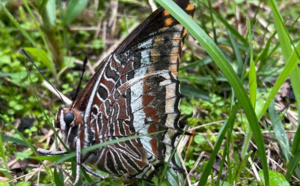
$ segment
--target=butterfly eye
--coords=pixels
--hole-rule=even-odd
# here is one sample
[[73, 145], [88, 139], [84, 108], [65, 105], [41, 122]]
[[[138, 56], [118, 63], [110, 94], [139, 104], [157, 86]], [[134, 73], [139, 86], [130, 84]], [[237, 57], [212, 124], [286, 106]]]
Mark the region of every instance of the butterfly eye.
[[70, 125], [73, 121], [75, 118], [74, 114], [70, 112], [67, 112], [64, 116], [64, 120], [67, 125]]

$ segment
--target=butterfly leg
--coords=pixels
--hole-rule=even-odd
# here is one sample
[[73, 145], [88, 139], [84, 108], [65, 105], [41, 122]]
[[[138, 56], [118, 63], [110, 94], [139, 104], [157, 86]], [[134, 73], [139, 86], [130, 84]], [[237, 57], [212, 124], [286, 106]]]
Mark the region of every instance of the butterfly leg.
[[96, 177], [99, 177], [100, 179], [96, 181], [83, 185], [85, 186], [90, 186], [96, 184], [100, 182], [104, 179], [104, 176], [94, 171], [85, 164], [83, 162], [82, 166], [86, 172], [87, 172]]
[[80, 172], [81, 158], [81, 152], [80, 154], [81, 149], [81, 145], [80, 138], [77, 138], [76, 143], [76, 176], [74, 184], [75, 186], [76, 184], [79, 180], [80, 176]]
[[44, 149], [38, 148], [37, 151], [38, 152], [41, 154], [46, 155], [61, 155], [69, 153], [66, 151], [52, 151]]
[[96, 177], [98, 177], [102, 179], [106, 178], [102, 175], [94, 171], [85, 164], [83, 162], [82, 166], [86, 172], [87, 172]]
[[[79, 180], [80, 176], [80, 172], [81, 158], [81, 153], [80, 155], [81, 148], [80, 143], [80, 139], [78, 138], [76, 142], [76, 176], [74, 184], [75, 186], [76, 184]], [[38, 152], [44, 155], [61, 155], [69, 153], [66, 151], [52, 151], [44, 149], [38, 148], [37, 151]]]

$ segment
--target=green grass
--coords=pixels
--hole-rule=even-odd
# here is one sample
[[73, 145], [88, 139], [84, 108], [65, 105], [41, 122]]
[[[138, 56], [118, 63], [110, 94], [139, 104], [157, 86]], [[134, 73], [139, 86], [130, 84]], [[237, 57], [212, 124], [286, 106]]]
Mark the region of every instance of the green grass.
[[[180, 66], [179, 76], [184, 97], [181, 103], [182, 121], [188, 124], [187, 132], [195, 134], [187, 140], [185, 136], [177, 148], [183, 152], [176, 159], [183, 161], [183, 166], [188, 172], [192, 170], [191, 174], [185, 175], [165, 166], [152, 180], [155, 185], [185, 185], [189, 183], [195, 185], [253, 185], [257, 184], [274, 185], [286, 185], [299, 183], [300, 133], [297, 126], [299, 122], [297, 116], [299, 112], [300, 90], [300, 74], [298, 64], [300, 57], [299, 16], [300, 4], [286, 5], [292, 1], [270, 1], [257, 3], [248, 1], [227, 1], [218, 6], [212, 1], [191, 1], [197, 6], [193, 20], [184, 13], [170, 0], [157, 0], [157, 3], [165, 8], [188, 29], [190, 35], [185, 42], [185, 50]], [[82, 60], [88, 56], [92, 66], [112, 45], [128, 34], [128, 28], [139, 23], [152, 12], [147, 1], [119, 1], [116, 15], [111, 13], [115, 6], [109, 1], [100, 1], [98, 5], [94, 2], [71, 0], [65, 8], [62, 1], [32, 1], [24, 0], [20, 5], [5, 1], [0, 2], [0, 141], [0, 176], [8, 179], [12, 185], [28, 184], [23, 177], [35, 171], [31, 166], [25, 166], [20, 170], [9, 170], [8, 163], [15, 159], [21, 160], [31, 158], [40, 160], [34, 165], [44, 165], [39, 177], [32, 176], [29, 181], [33, 183], [54, 183], [59, 186], [65, 182], [72, 183], [67, 174], [74, 176], [75, 169], [74, 152], [64, 156], [40, 156], [35, 153], [36, 146], [49, 149], [51, 144], [58, 144], [58, 134], [51, 125], [61, 101], [42, 85], [44, 79], [20, 52], [20, 48], [25, 48], [38, 66], [52, 83], [70, 99], [79, 82], [81, 65], [75, 64], [75, 59]], [[279, 100], [281, 88], [288, 77], [296, 99], [283, 98]], [[118, 179], [108, 176], [100, 185], [119, 185], [129, 181], [124, 177]], [[80, 183], [98, 180], [82, 170]], [[55, 131], [49, 143], [39, 141], [51, 130]], [[27, 118], [34, 118], [36, 122], [30, 123], [23, 131], [18, 125], [24, 125]], [[82, 88], [92, 75], [88, 68]], [[137, 185], [152, 185], [140, 180]], [[50, 164], [43, 164], [44, 160], [50, 160]], [[104, 144], [100, 144], [90, 148], [98, 148]], [[103, 33], [105, 24], [108, 31]], [[292, 139], [287, 134], [292, 131]], [[280, 166], [273, 162], [281, 162]], [[29, 151], [21, 150], [27, 147]]]

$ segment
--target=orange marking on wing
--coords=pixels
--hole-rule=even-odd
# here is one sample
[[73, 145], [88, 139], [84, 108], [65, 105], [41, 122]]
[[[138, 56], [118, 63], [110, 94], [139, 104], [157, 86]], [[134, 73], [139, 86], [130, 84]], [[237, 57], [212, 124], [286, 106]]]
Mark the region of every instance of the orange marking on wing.
[[184, 29], [183, 36], [184, 37], [185, 37], [187, 33], [187, 29]]
[[166, 10], [164, 10], [163, 13], [164, 16], [167, 16], [171, 14]]
[[165, 25], [166, 26], [170, 26], [174, 21], [174, 19], [172, 18], [168, 18], [164, 21]]
[[191, 4], [190, 4], [184, 9], [187, 11], [191, 11], [195, 9], [195, 6]]

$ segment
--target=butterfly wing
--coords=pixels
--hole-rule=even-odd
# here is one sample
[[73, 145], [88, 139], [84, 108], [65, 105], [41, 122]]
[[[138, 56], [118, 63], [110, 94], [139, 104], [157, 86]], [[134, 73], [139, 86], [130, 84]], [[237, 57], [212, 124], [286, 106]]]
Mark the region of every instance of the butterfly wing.
[[[136, 139], [107, 146], [95, 152], [90, 152], [98, 158], [88, 160], [102, 170], [117, 175], [122, 175], [126, 173], [137, 178], [149, 179], [155, 171], [157, 166], [161, 165], [168, 160], [174, 148], [173, 142], [180, 129], [178, 125], [179, 113], [178, 109], [180, 98], [178, 77], [178, 65], [184, 38], [187, 32], [166, 10], [160, 8], [152, 14], [132, 33], [119, 46], [104, 62], [90, 81], [78, 100], [76, 100], [74, 108], [84, 111], [84, 122], [86, 126], [84, 129], [84, 146], [88, 146], [95, 143], [99, 143], [129, 136], [141, 135], [161, 131], [165, 132], [150, 136], [146, 136]], [[188, 1], [177, 1], [178, 5], [190, 15], [193, 14], [194, 6], [190, 5]]]

